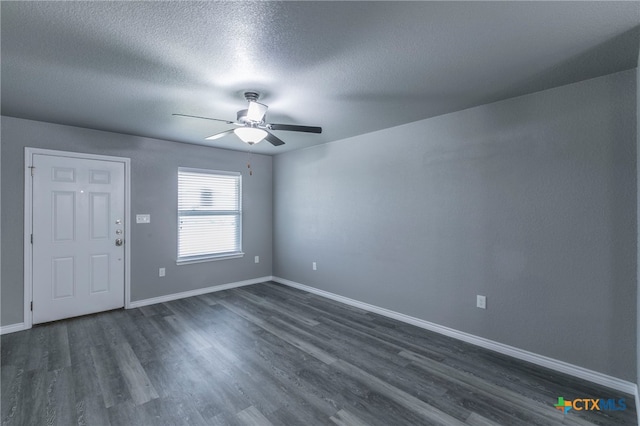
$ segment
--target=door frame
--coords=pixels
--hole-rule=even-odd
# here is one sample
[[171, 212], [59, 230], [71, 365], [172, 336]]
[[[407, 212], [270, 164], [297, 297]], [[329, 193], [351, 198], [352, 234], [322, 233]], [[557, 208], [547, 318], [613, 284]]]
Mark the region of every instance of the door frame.
[[124, 269], [124, 309], [130, 309], [130, 291], [131, 275], [130, 248], [131, 220], [130, 185], [131, 179], [130, 158], [110, 156], [36, 148], [25, 147], [24, 188], [24, 305], [23, 309], [24, 329], [32, 328], [33, 321], [33, 315], [31, 308], [33, 285], [33, 246], [31, 242], [31, 235], [33, 231], [33, 182], [31, 174], [33, 162], [33, 156], [38, 154], [92, 160], [110, 161], [124, 164], [125, 176], [124, 185], [125, 195], [125, 212], [124, 235], [128, 237], [124, 247], [125, 264]]

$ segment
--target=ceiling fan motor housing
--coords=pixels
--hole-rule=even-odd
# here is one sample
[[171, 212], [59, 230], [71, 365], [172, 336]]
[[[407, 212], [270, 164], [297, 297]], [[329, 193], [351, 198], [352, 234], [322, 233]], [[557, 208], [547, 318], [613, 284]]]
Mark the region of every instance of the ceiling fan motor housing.
[[242, 109], [244, 110], [239, 110], [237, 113], [237, 122], [239, 123], [246, 124], [247, 122], [247, 117], [248, 109]]

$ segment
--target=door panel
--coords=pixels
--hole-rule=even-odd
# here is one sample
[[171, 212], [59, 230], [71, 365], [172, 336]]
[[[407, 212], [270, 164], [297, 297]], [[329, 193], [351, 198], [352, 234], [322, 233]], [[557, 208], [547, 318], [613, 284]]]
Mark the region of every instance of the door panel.
[[40, 323], [117, 308], [124, 306], [124, 246], [115, 246], [116, 238], [125, 238], [125, 220], [124, 163], [119, 162], [67, 157], [44, 154], [34, 154], [33, 201], [33, 324]]
[[75, 240], [75, 213], [76, 209], [75, 196], [75, 192], [52, 191], [53, 203], [53, 217], [52, 221], [53, 227], [53, 238], [55, 242], [71, 241]]
[[60, 299], [75, 296], [75, 257], [59, 257], [57, 258], [53, 258], [52, 286], [53, 294], [53, 299]]
[[110, 272], [109, 267], [110, 259], [108, 254], [91, 255], [90, 272], [90, 282], [91, 280], [90, 292], [92, 293], [109, 292], [109, 280]]
[[89, 222], [91, 237], [93, 239], [107, 239], [109, 236], [109, 223], [110, 201], [110, 194], [106, 193], [93, 193], [89, 195], [90, 201], [90, 211], [89, 216], [90, 224]]

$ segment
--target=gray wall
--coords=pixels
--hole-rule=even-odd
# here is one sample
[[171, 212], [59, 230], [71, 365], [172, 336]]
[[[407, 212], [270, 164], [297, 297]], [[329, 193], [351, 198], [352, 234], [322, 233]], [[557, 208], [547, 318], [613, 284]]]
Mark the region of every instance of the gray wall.
[[[23, 192], [24, 146], [126, 157], [131, 158], [131, 213], [151, 213], [151, 224], [136, 224], [130, 221], [130, 234], [127, 239], [131, 249], [131, 299], [134, 301], [221, 284], [272, 275], [272, 157], [252, 154], [253, 177], [246, 173], [247, 153], [204, 147], [6, 117], [2, 117], [1, 146], [2, 249], [1, 324], [8, 325], [23, 322]], [[244, 258], [176, 266], [177, 224], [177, 166], [236, 171], [243, 172], [243, 249], [246, 254]], [[158, 278], [158, 267], [166, 267], [166, 277]], [[254, 264], [254, 255], [260, 255], [260, 264]]]
[[[636, 90], [635, 69], [307, 149], [278, 155], [274, 160], [274, 275], [324, 290], [631, 381], [636, 381], [636, 346], [635, 323], [636, 299]], [[475, 308], [476, 294], [487, 295], [487, 311]], [[312, 271], [311, 262], [317, 261], [318, 271]]]

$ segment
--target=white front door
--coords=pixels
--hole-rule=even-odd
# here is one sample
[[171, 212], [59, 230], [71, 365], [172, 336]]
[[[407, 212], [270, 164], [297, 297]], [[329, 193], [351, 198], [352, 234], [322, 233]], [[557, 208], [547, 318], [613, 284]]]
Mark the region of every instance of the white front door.
[[33, 249], [32, 265], [33, 283], [33, 320], [34, 324], [118, 308], [124, 306], [125, 248], [125, 166], [123, 162], [78, 158], [41, 154], [33, 154], [33, 171], [32, 209]]

